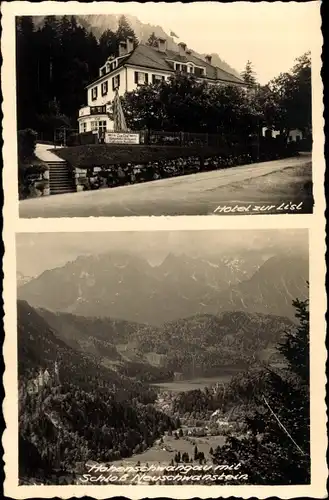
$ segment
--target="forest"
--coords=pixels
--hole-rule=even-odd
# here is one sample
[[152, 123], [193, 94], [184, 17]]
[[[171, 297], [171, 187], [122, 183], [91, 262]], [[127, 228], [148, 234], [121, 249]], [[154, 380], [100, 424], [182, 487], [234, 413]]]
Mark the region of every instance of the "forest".
[[103, 64], [106, 58], [117, 53], [119, 42], [131, 35], [137, 41], [134, 33], [123, 15], [119, 20], [119, 25], [116, 32], [107, 29], [98, 39], [89, 31], [77, 22], [76, 16], [46, 16], [42, 25], [37, 25], [31, 16], [17, 17], [16, 32], [17, 97], [17, 110], [18, 130], [30, 128], [35, 130], [49, 140], [53, 140], [53, 129], [63, 126], [75, 129], [77, 125], [77, 111], [86, 101], [86, 95], [85, 86], [98, 76], [99, 67]]

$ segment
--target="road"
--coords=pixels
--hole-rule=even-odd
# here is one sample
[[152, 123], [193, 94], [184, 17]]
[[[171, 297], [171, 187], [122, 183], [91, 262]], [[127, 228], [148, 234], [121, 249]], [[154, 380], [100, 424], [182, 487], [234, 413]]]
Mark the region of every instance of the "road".
[[312, 209], [311, 183], [312, 175], [311, 154], [275, 161], [236, 167], [218, 171], [200, 173], [127, 186], [44, 197], [20, 201], [20, 217], [27, 218], [87, 217], [92, 216], [132, 216], [169, 215], [244, 215], [262, 213], [310, 213]]

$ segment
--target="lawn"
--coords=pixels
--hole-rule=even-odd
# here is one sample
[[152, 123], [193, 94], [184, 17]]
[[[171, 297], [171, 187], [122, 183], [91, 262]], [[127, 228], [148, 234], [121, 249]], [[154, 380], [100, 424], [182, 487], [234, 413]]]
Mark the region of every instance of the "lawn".
[[172, 436], [166, 436], [163, 437], [164, 444], [155, 444], [150, 448], [139, 454], [137, 454], [127, 459], [111, 462], [111, 464], [116, 466], [125, 465], [135, 465], [139, 462], [142, 464], [156, 464], [160, 463], [164, 465], [169, 465], [172, 459], [174, 459], [175, 455], [179, 450], [182, 455], [186, 451], [192, 459], [193, 458], [195, 444], [199, 451], [204, 453], [206, 460], [210, 459], [209, 451], [211, 447], [215, 450], [217, 446], [223, 445], [225, 441], [225, 436], [213, 436], [181, 438], [176, 439]]

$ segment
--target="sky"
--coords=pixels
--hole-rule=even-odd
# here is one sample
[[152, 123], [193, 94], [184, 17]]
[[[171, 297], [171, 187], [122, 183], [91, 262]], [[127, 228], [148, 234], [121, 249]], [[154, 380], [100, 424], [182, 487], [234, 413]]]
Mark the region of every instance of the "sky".
[[221, 3], [217, 2], [169, 3], [109, 3], [107, 12], [114, 14], [124, 13], [137, 16], [143, 22], [161, 26], [169, 34], [171, 30], [180, 37], [176, 41], [181, 41], [200, 53], [216, 53], [232, 67], [241, 72], [244, 68], [246, 63], [249, 59], [253, 64], [259, 83], [264, 84], [282, 72], [289, 71], [294, 64], [295, 59], [310, 49], [310, 40], [312, 36], [312, 26], [316, 25], [317, 6], [318, 2], [277, 2], [272, 3], [266, 2], [243, 2]]
[[307, 231], [303, 229], [249, 230], [239, 230], [170, 231], [145, 231], [131, 232], [125, 231], [115, 232], [93, 232], [91, 237], [89, 233], [22, 233], [17, 235], [16, 240], [17, 270], [25, 276], [34, 277], [46, 270], [61, 267], [70, 261], [74, 261], [80, 255], [95, 255], [110, 252], [116, 252], [133, 254], [146, 258], [151, 265], [159, 265], [169, 253], [181, 254], [183, 253], [192, 257], [205, 257], [219, 253], [228, 253], [238, 250], [267, 247], [275, 242], [278, 247], [304, 253], [308, 251]]

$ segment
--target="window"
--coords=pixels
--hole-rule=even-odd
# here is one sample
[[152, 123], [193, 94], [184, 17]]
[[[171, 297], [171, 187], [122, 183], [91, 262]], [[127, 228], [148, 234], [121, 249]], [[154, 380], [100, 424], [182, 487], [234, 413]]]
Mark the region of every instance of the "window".
[[164, 78], [166, 77], [158, 75], [154, 74], [152, 74], [152, 83], [154, 84], [158, 82], [160, 82], [166, 79]]
[[195, 67], [195, 71], [194, 72], [197, 77], [200, 77], [205, 75], [205, 71], [204, 68], [199, 67]]
[[112, 78], [112, 89], [114, 92], [114, 90], [119, 88], [120, 86], [120, 75], [116, 75], [116, 76]]
[[91, 131], [96, 131], [98, 127], [97, 123], [98, 125], [98, 122], [96, 121], [92, 121], [91, 124]]
[[181, 65], [181, 71], [183, 72], [187, 72], [187, 65], [183, 65], [185, 64]]
[[106, 121], [99, 121], [98, 124], [98, 129], [100, 133], [101, 133], [106, 131]]
[[108, 81], [107, 81], [103, 83], [102, 82], [101, 88], [101, 92], [102, 96], [105, 96], [108, 92]]
[[88, 123], [84, 122], [80, 124], [80, 133], [85, 133], [87, 130], [87, 124]]
[[175, 66], [176, 71], [180, 71], [181, 69], [181, 64], [176, 63]]
[[187, 67], [187, 72], [189, 73], [193, 73], [194, 71], [193, 70], [193, 66], [190, 64], [188, 64]]
[[96, 87], [94, 87], [91, 91], [92, 100], [96, 100], [97, 98], [98, 92], [98, 88]]
[[100, 114], [106, 113], [106, 106], [93, 106], [91, 107], [90, 108], [90, 113], [91, 115]]
[[140, 72], [135, 71], [135, 82], [137, 85], [141, 85], [149, 83], [148, 82], [148, 73]]

